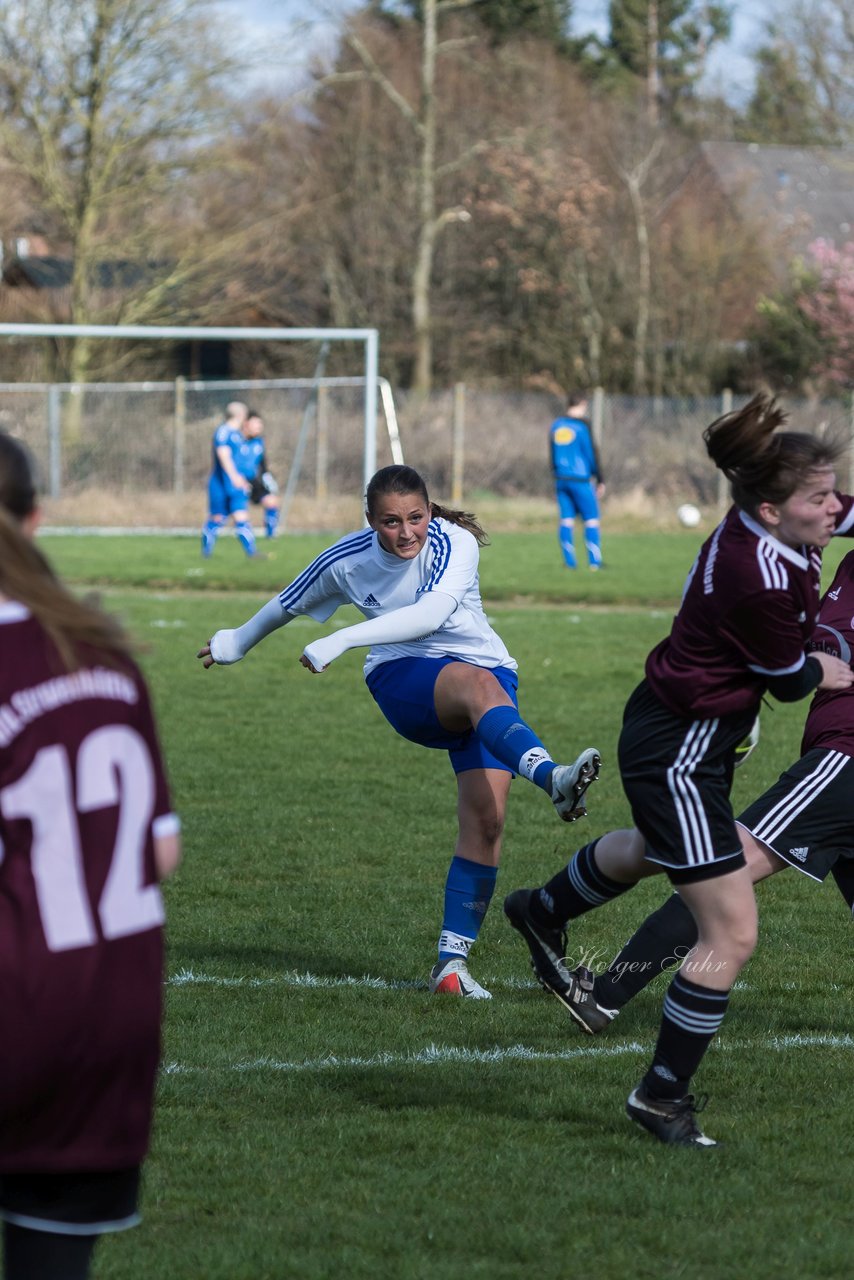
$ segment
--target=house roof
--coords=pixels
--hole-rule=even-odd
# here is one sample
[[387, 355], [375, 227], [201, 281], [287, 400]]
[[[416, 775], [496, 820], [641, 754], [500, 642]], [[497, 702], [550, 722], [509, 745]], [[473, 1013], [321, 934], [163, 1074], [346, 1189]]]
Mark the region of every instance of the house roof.
[[[67, 288], [71, 284], [73, 263], [72, 259], [55, 255], [33, 256], [13, 257], [4, 268], [2, 274], [2, 283], [14, 288], [57, 289]], [[128, 261], [102, 261], [95, 264], [95, 284], [102, 289], [128, 289], [150, 278], [152, 267]]]
[[854, 240], [854, 147], [800, 148], [794, 146], [706, 142], [699, 145], [702, 158], [726, 196], [745, 214], [765, 223], [772, 235], [783, 239], [793, 255], [803, 254], [811, 242], [820, 237], [832, 241], [839, 247]]

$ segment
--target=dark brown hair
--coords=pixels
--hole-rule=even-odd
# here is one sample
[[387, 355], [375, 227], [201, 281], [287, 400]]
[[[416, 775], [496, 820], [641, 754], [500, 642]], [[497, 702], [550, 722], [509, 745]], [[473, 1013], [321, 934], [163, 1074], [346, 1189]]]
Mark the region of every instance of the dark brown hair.
[[442, 518], [471, 532], [480, 546], [488, 543], [488, 537], [474, 515], [460, 510], [450, 509], [430, 501], [425, 481], [414, 468], [404, 465], [391, 465], [377, 471], [368, 484], [366, 494], [366, 508], [369, 516], [374, 517], [378, 497], [391, 493], [399, 495], [418, 493], [426, 506], [432, 509], [433, 518]]
[[29, 454], [20, 442], [0, 430], [0, 593], [25, 605], [50, 636], [66, 669], [73, 670], [92, 658], [84, 655], [82, 649], [96, 650], [100, 659], [108, 665], [117, 666], [130, 656], [130, 644], [118, 622], [95, 606], [74, 596], [57, 577], [47, 560], [21, 526], [23, 520], [34, 513], [37, 503], [34, 470]]
[[816, 437], [805, 433], [777, 430], [788, 418], [773, 398], [759, 393], [742, 408], [722, 416], [709, 425], [703, 435], [709, 456], [730, 481], [732, 497], [736, 505], [755, 517], [762, 502], [781, 505], [816, 471], [835, 468], [846, 447], [841, 441]]

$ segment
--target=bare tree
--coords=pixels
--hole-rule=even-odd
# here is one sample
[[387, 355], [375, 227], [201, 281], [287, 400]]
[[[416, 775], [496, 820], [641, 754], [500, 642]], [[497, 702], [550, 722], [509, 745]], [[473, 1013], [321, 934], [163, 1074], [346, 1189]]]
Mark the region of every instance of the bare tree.
[[[413, 131], [418, 143], [417, 184], [417, 227], [412, 284], [411, 311], [415, 343], [414, 390], [428, 392], [432, 383], [433, 345], [431, 306], [431, 287], [437, 238], [452, 223], [470, 221], [470, 211], [460, 206], [439, 207], [437, 196], [437, 60], [444, 51], [460, 48], [460, 37], [441, 43], [438, 38], [438, 21], [444, 14], [472, 7], [478, 0], [423, 0], [419, 98], [416, 106], [397, 87], [391, 74], [381, 67], [354, 25], [345, 26], [344, 41], [362, 63], [362, 73], [340, 73], [327, 78], [327, 83], [364, 75], [376, 83]], [[459, 157], [452, 164], [463, 164], [463, 157]], [[445, 163], [442, 170], [447, 173], [451, 166]]]
[[[176, 259], [166, 211], [179, 205], [181, 188], [197, 157], [191, 144], [212, 134], [226, 107], [225, 78], [231, 66], [217, 42], [211, 0], [0, 0], [0, 153], [27, 193], [31, 210], [72, 265], [67, 318], [73, 323], [146, 319], [163, 314], [190, 267]], [[90, 340], [76, 339], [64, 354], [64, 372], [73, 382], [86, 382], [93, 356]]]

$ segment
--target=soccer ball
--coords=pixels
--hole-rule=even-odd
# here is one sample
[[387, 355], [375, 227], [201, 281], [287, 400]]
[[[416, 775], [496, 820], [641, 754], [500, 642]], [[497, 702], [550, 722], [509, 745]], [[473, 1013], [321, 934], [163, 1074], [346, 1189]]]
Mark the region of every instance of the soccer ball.
[[701, 520], [701, 512], [694, 504], [688, 503], [683, 503], [677, 510], [677, 518], [682, 525], [689, 528], [693, 528], [698, 526]]

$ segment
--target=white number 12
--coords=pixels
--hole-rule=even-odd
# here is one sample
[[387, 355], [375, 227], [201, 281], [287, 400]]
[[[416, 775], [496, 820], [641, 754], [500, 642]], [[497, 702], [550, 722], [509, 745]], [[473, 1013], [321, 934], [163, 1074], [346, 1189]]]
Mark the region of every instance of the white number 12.
[[164, 913], [159, 886], [144, 884], [144, 847], [154, 807], [154, 774], [147, 746], [141, 736], [129, 726], [111, 725], [93, 731], [83, 740], [78, 754], [76, 805], [70, 763], [65, 747], [57, 744], [39, 750], [26, 774], [0, 792], [0, 809], [6, 818], [28, 818], [33, 825], [31, 866], [46, 943], [52, 952], [95, 945], [98, 935], [86, 886], [77, 814], [119, 805], [117, 832], [110, 865], [97, 908], [103, 937], [113, 939], [138, 933], [163, 923]]

